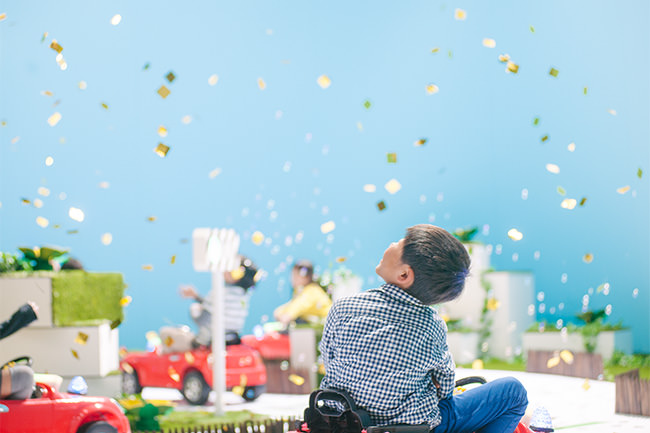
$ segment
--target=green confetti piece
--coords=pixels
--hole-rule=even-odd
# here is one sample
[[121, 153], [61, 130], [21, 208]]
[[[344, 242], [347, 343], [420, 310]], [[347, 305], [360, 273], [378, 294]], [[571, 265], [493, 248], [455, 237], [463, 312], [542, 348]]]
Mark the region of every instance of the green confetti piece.
[[363, 104], [363, 105], [366, 109], [370, 109], [372, 105], [372, 104], [369, 100], [365, 100]]
[[637, 176], [640, 180], [641, 179], [643, 174], [643, 170], [640, 168], [638, 168], [637, 172]]
[[143, 66], [143, 70], [148, 70], [150, 67], [150, 63], [148, 62]]
[[585, 202], [586, 204], [587, 199], [588, 198], [584, 197], [580, 200], [579, 204], [580, 206], [584, 206]]
[[529, 28], [532, 34], [533, 32], [534, 34], [535, 30], [534, 26], [532, 26], [532, 24]]
[[566, 194], [566, 190], [561, 186], [558, 186], [557, 189], [558, 194], [562, 195], [563, 196], [567, 195]]
[[554, 77], [557, 77], [559, 73], [559, 71], [557, 69], [553, 68], [551, 68], [549, 72], [550, 75]]
[[586, 85], [583, 89], [583, 94], [586, 95], [587, 95], [588, 91], [588, 87]]
[[387, 153], [387, 162], [390, 163], [396, 163], [397, 161], [397, 154], [395, 153]]
[[539, 124], [539, 120], [541, 120], [537, 117], [535, 117], [533, 121], [533, 125], [536, 126]]
[[451, 50], [448, 51], [448, 56], [450, 59], [453, 58], [453, 54]]

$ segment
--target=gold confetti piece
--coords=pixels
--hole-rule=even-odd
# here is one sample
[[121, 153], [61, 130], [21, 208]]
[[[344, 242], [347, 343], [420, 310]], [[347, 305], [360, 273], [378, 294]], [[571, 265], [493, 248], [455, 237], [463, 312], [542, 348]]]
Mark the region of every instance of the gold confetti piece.
[[559, 73], [559, 71], [557, 69], [553, 68], [551, 68], [549, 72], [549, 76], [550, 75], [554, 77], [557, 77]]
[[566, 195], [566, 191], [562, 186], [558, 186], [556, 189], [557, 193], [563, 196]]
[[86, 334], [82, 332], [78, 332], [78, 333], [74, 341], [76, 343], [82, 345], [86, 345], [89, 337], [88, 334]]
[[146, 271], [153, 271], [153, 265], [147, 264], [146, 265], [142, 265], [142, 269]]
[[531, 25], [529, 28], [532, 33], [533, 33], [535, 32], [535, 28]]
[[368, 110], [372, 107], [372, 104], [370, 100], [366, 100], [363, 102], [363, 106]]
[[0, 126], [4, 127], [7, 126], [7, 122], [4, 120], [2, 121], [0, 121]]
[[87, 87], [87, 83], [84, 81], [80, 81], [78, 84], [79, 89], [81, 90], [85, 90]]
[[148, 218], [147, 216], [147, 221], [151, 222], [155, 222], [157, 219], [157, 217], [155, 216], [149, 216]]
[[510, 238], [515, 241], [520, 241], [522, 238], [523, 240], [523, 234], [515, 228], [511, 228], [507, 233]]
[[176, 77], [172, 71], [171, 71], [164, 77], [169, 81], [167, 82], [172, 83], [175, 79]]
[[129, 305], [132, 301], [132, 297], [127, 295], [121, 298], [119, 303], [121, 307], [124, 307]]
[[110, 233], [104, 233], [101, 237], [101, 241], [103, 245], [110, 245], [112, 242], [112, 234]]
[[574, 360], [574, 356], [572, 352], [568, 350], [562, 350], [560, 353], [560, 358], [567, 364], [572, 364]]
[[467, 16], [467, 14], [465, 10], [458, 8], [456, 8], [454, 12], [454, 16], [456, 20], [465, 20]]
[[0, 13], [0, 21], [4, 21], [7, 17], [7, 14], [5, 13]]
[[387, 162], [390, 163], [396, 163], [397, 161], [397, 154], [395, 153], [387, 153]]
[[41, 91], [41, 93], [42, 95], [50, 97], [54, 95], [53, 94], [51, 91], [45, 90], [46, 91]]
[[549, 140], [549, 136], [547, 135], [543, 135], [545, 136], [541, 137], [541, 142], [543, 143]]
[[642, 178], [643, 172], [642, 168], [638, 168], [637, 172], [637, 176], [640, 180]]
[[509, 61], [510, 59], [510, 58], [509, 54], [502, 54], [498, 56], [498, 58], [501, 63], [505, 63]]
[[217, 74], [212, 74], [208, 79], [208, 84], [211, 86], [213, 86], [217, 84], [219, 78]]
[[426, 86], [426, 90], [427, 94], [431, 95], [439, 92], [439, 88], [437, 85], [433, 84], [429, 84]]
[[83, 221], [85, 217], [84, 213], [81, 209], [73, 207], [70, 207], [69, 210], [68, 214], [70, 218], [78, 222], [82, 222]]
[[45, 228], [49, 225], [49, 221], [45, 218], [41, 216], [39, 216], [36, 218], [36, 222], [40, 227]]
[[585, 202], [586, 204], [587, 199], [588, 198], [584, 197], [580, 200], [579, 204], [580, 206], [584, 206]]
[[414, 143], [414, 146], [419, 147], [420, 147], [426, 144], [428, 140], [426, 138], [422, 138], [418, 140], [417, 139]]
[[476, 369], [480, 370], [484, 369], [484, 364], [482, 360], [481, 359], [477, 359], [472, 362], [472, 369]]
[[591, 386], [590, 387], [589, 379], [587, 378], [585, 378], [585, 380], [582, 386], [582, 388], [586, 391], [588, 391], [589, 390]]
[[44, 196], [48, 196], [50, 195], [50, 191], [48, 188], [44, 187], [39, 187], [38, 190], [37, 190], [40, 195]]
[[336, 260], [337, 263], [342, 263], [346, 261], [346, 257], [337, 257]]
[[171, 336], [167, 336], [164, 342], [165, 346], [169, 347], [174, 343], [174, 339]]
[[77, 234], [79, 231], [75, 229], [71, 230], [67, 230], [66, 233], [71, 235], [73, 234]]
[[401, 186], [400, 182], [395, 179], [390, 179], [384, 186], [384, 187], [390, 194], [394, 194], [398, 192], [401, 188]]
[[176, 255], [172, 255], [170, 260], [170, 264], [173, 265], [175, 264], [176, 260]]
[[367, 184], [363, 186], [363, 189], [365, 192], [372, 193], [376, 191], [376, 186], [373, 184]]
[[221, 172], [221, 168], [214, 168], [209, 174], [209, 178], [212, 179], [216, 178]]
[[39, 208], [41, 208], [43, 205], [43, 201], [38, 198], [36, 198], [33, 202], [34, 207]]
[[621, 187], [616, 190], [617, 192], [618, 193], [623, 195], [629, 191], [631, 187], [629, 185], [627, 186]]
[[233, 279], [233, 280], [237, 281], [244, 277], [245, 273], [245, 269], [244, 267], [240, 267], [236, 269], [235, 269], [230, 272], [230, 274]]
[[47, 121], [48, 124], [52, 127], [53, 127], [58, 124], [59, 121], [61, 120], [62, 116], [59, 112], [56, 112], [50, 116]]
[[181, 120], [183, 124], [187, 125], [187, 124], [191, 123], [192, 119], [193, 118], [189, 115], [185, 115]]
[[387, 206], [386, 205], [384, 201], [379, 201], [377, 204], [377, 208], [381, 211], [385, 210]]
[[60, 54], [63, 49], [64, 48], [60, 45], [59, 45], [57, 41], [53, 39], [50, 45], [50, 49], [51, 48]]
[[25, 198], [21, 198], [21, 202], [24, 204], [28, 205], [32, 203], [31, 202], [29, 199]]
[[237, 395], [242, 396], [243, 396], [245, 389], [243, 386], [235, 386], [232, 388], [232, 392]]
[[101, 181], [98, 186], [103, 189], [108, 189], [110, 187], [110, 183], [106, 181]]
[[159, 143], [155, 149], [154, 148], [154, 152], [162, 158], [164, 158], [167, 154], [170, 149], [170, 148], [162, 143]]
[[158, 94], [164, 99], [171, 93], [169, 89], [166, 86], [162, 85], [161, 86], [157, 91]]
[[507, 72], [511, 72], [515, 74], [518, 73], [519, 65], [518, 65], [511, 61], [508, 61], [506, 66], [506, 70]]
[[494, 39], [488, 38], [484, 38], [482, 42], [483, 46], [489, 48], [495, 48], [496, 46], [496, 42]]
[[188, 364], [192, 364], [195, 362], [195, 358], [193, 354], [190, 352], [185, 352], [184, 356], [186, 361]]
[[558, 165], [550, 163], [548, 164], [546, 164], [546, 170], [554, 174], [558, 174], [560, 173], [560, 169]]
[[288, 378], [291, 382], [298, 386], [300, 386], [304, 384], [305, 380], [303, 377], [295, 374], [290, 374]]
[[570, 142], [567, 148], [570, 152], [574, 152], [576, 148], [576, 147], [575, 143], [572, 142], [571, 144]]
[[168, 131], [167, 130], [164, 126], [160, 125], [157, 130], [157, 132], [159, 136], [164, 138], [165, 137], [168, 135]]
[[[125, 372], [130, 374], [133, 373], [134, 370], [132, 366], [131, 366], [127, 363], [123, 363], [122, 362], [121, 367]], [[123, 356], [126, 356], [126, 350], [123, 352], [125, 352]]]
[[558, 356], [554, 356], [547, 361], [547, 368], [550, 369], [556, 367], [560, 362], [560, 357]]
[[567, 198], [568, 199], [564, 199], [561, 203], [561, 207], [565, 209], [571, 210], [575, 208], [577, 204], [577, 202], [575, 199]]
[[103, 109], [108, 110], [109, 106], [104, 102], [101, 103], [102, 108], [105, 108]]
[[317, 82], [320, 87], [324, 89], [327, 89], [331, 84], [331, 79], [326, 75], [322, 75], [317, 78]]
[[121, 21], [122, 18], [121, 15], [117, 14], [111, 18], [110, 22], [113, 26], [117, 26]]
[[326, 234], [331, 232], [335, 229], [336, 225], [335, 222], [330, 220], [331, 221], [326, 222], [321, 225], [320, 229], [323, 234]]
[[438, 47], [434, 47], [431, 51], [432, 54], [435, 54], [439, 52], [440, 48]]
[[541, 120], [537, 117], [535, 117], [533, 121], [533, 125], [536, 126], [539, 124], [539, 120]]
[[79, 359], [79, 355], [78, 355], [77, 351], [76, 351], [73, 349], [71, 349], [71, 352], [74, 358]]
[[172, 366], [171, 365], [168, 369], [168, 374], [170, 378], [176, 382], [180, 382], [180, 376]]
[[587, 253], [583, 256], [582, 260], [586, 263], [588, 264], [592, 262], [594, 257], [593, 254], [589, 253]]
[[257, 81], [258, 86], [260, 90], [265, 90], [266, 86], [266, 85], [265, 81], [261, 78], [258, 78]]
[[259, 231], [257, 231], [253, 233], [251, 239], [254, 244], [258, 246], [262, 244], [265, 238], [264, 234]]
[[587, 95], [588, 91], [588, 87], [586, 85], [583, 89], [583, 94], [586, 95]]
[[486, 306], [489, 311], [494, 311], [498, 309], [500, 305], [500, 303], [497, 299], [493, 298], [489, 298], [487, 301], [487, 302]]
[[618, 115], [617, 114], [617, 111], [613, 109], [608, 109], [610, 110], [607, 110], [609, 114], [613, 115], [614, 116]]

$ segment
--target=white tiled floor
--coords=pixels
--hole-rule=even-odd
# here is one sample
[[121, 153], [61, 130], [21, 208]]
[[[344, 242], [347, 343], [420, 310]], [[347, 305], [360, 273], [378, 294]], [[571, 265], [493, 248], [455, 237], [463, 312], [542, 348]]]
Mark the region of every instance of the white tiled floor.
[[[485, 377], [487, 381], [506, 376], [514, 376], [523, 383], [528, 392], [530, 411], [538, 405], [545, 406], [551, 414], [556, 431], [600, 433], [650, 433], [650, 418], [615, 414], [615, 386], [613, 382], [588, 381], [588, 387], [585, 386], [585, 379], [553, 375], [503, 371], [458, 369], [457, 378], [476, 375]], [[263, 394], [255, 402], [246, 403], [238, 396], [228, 392], [224, 397], [225, 410], [247, 410], [272, 416], [302, 416], [303, 410], [308, 404], [308, 395], [300, 395]], [[182, 400], [181, 394], [174, 390], [148, 388], [143, 391], [143, 398], [177, 400]], [[177, 410], [193, 410], [194, 408], [180, 401]]]

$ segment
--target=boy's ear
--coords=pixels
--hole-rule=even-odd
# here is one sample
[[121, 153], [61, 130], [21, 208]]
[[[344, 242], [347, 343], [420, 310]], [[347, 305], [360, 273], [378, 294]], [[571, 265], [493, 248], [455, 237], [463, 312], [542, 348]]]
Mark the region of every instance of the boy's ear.
[[415, 276], [412, 268], [408, 264], [404, 264], [399, 268], [399, 272], [397, 277], [398, 283], [397, 285], [403, 289], [407, 289], [411, 287], [414, 281]]

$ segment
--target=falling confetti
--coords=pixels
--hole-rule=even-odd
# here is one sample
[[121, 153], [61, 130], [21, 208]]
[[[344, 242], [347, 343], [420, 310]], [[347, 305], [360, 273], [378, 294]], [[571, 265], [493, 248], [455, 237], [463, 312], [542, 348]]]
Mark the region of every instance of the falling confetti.
[[617, 192], [618, 193], [622, 195], [626, 193], [630, 190], [630, 186], [629, 185], [627, 186], [621, 187], [616, 190]]
[[258, 78], [257, 80], [257, 84], [260, 90], [265, 90], [266, 86], [267, 86], [265, 82], [262, 78]]
[[187, 363], [189, 364], [193, 364], [195, 360], [195, 359], [194, 355], [190, 352], [185, 352], [184, 356]]
[[237, 395], [242, 396], [243, 396], [245, 389], [244, 387], [237, 385], [232, 388], [232, 392]]
[[153, 271], [153, 265], [147, 264], [146, 265], [142, 265], [142, 269], [146, 271]]
[[165, 137], [168, 135], [168, 131], [167, 130], [164, 126], [160, 125], [158, 128], [157, 132], [159, 136], [164, 138]]
[[612, 116], [616, 116], [617, 115], [617, 111], [613, 109], [608, 109], [608, 111], [607, 109], [608, 113], [612, 115]]
[[548, 164], [546, 164], [546, 170], [554, 174], [558, 174], [560, 173], [560, 169], [558, 165], [550, 163]]
[[642, 178], [643, 172], [642, 168], [638, 168], [637, 172], [637, 176], [640, 180]]
[[110, 22], [113, 26], [117, 26], [121, 21], [122, 18], [121, 15], [117, 14], [111, 18]]
[[534, 26], [530, 25], [532, 26], [529, 26], [529, 30], [530, 30], [532, 34], [533, 32], [534, 34], [535, 30]]
[[427, 143], [427, 139], [426, 138], [422, 138], [418, 140], [417, 139], [414, 143], [414, 146], [419, 147], [420, 147], [426, 144]]
[[367, 184], [363, 186], [363, 190], [366, 192], [370, 193], [374, 193], [376, 190], [376, 186], [373, 184]]
[[167, 82], [172, 83], [176, 78], [175, 74], [171, 71], [164, 77], [169, 81]]
[[62, 115], [58, 112], [56, 112], [50, 116], [47, 121], [48, 124], [52, 127], [53, 127], [58, 124], [62, 117]]
[[335, 229], [336, 225], [335, 222], [330, 220], [330, 221], [327, 222], [322, 224], [320, 228], [321, 232], [324, 234], [330, 233], [331, 232]]
[[112, 234], [110, 233], [104, 233], [101, 237], [101, 241], [103, 245], [110, 245], [112, 242]]
[[502, 63], [507, 63], [510, 59], [510, 58], [509, 54], [501, 54], [498, 56], [498, 60]]
[[76, 351], [73, 349], [71, 349], [71, 352], [74, 358], [79, 359], [79, 355], [78, 355], [77, 351]]
[[322, 75], [317, 78], [317, 84], [323, 89], [327, 89], [331, 84], [331, 79], [326, 75]]
[[384, 186], [384, 187], [390, 194], [394, 194], [398, 192], [401, 188], [401, 186], [400, 182], [395, 179], [390, 179]]
[[567, 364], [572, 364], [574, 360], [574, 356], [572, 352], [568, 350], [562, 350], [560, 353], [560, 358]]
[[512, 61], [508, 61], [506, 67], [506, 72], [510, 72], [516, 74], [518, 73], [519, 65], [518, 65]]
[[533, 121], [533, 125], [536, 126], [538, 126], [539, 122], [540, 119], [537, 117], [535, 117]]
[[49, 221], [45, 218], [41, 216], [39, 216], [36, 218], [36, 222], [40, 227], [45, 228], [49, 225]]
[[592, 253], [587, 253], [583, 256], [582, 260], [586, 263], [588, 264], [592, 262], [594, 257]]
[[170, 259], [170, 264], [173, 265], [175, 264], [176, 260], [176, 255], [172, 255]]
[[147, 216], [147, 221], [150, 222], [154, 222], [158, 219], [157, 218], [156, 216], [149, 216], [148, 218]]
[[166, 156], [170, 149], [169, 147], [162, 143], [159, 143], [157, 146], [153, 151], [162, 158], [164, 158]]
[[101, 107], [105, 109], [106, 110], [110, 109], [109, 108], [108, 104], [104, 102], [102, 102], [101, 105]]
[[81, 209], [73, 207], [70, 207], [69, 210], [68, 214], [70, 218], [78, 222], [82, 222], [83, 221], [85, 217], [84, 213]]
[[87, 88], [87, 83], [84, 81], [80, 81], [78, 84], [79, 89], [82, 90], [86, 90]]
[[50, 48], [60, 54], [63, 49], [63, 48], [57, 41], [53, 39], [50, 45]]
[[89, 337], [88, 334], [86, 334], [82, 332], [78, 332], [78, 333], [74, 341], [76, 343], [82, 345], [86, 345]]
[[377, 204], [377, 209], [378, 207], [379, 211], [382, 211], [386, 209], [386, 205], [384, 201], [379, 201]]
[[427, 94], [431, 95], [439, 92], [439, 87], [436, 85], [434, 84], [429, 84], [426, 86], [426, 90]]
[[555, 356], [547, 360], [547, 368], [550, 369], [556, 367], [560, 362], [560, 358], [559, 356]]
[[486, 306], [489, 311], [494, 311], [498, 309], [500, 305], [500, 303], [497, 299], [493, 298], [489, 298], [487, 301], [487, 305]]
[[212, 179], [216, 178], [221, 172], [221, 168], [216, 168], [209, 172], [209, 178]]
[[454, 12], [454, 17], [456, 20], [460, 20], [462, 21], [466, 19], [467, 15], [466, 11], [462, 9], [458, 8], [456, 8]]
[[565, 209], [571, 210], [575, 208], [577, 204], [577, 202], [575, 199], [567, 198], [568, 199], [564, 199], [561, 203], [561, 207]]
[[346, 261], [346, 257], [337, 257], [336, 260], [337, 263], [344, 263]]
[[484, 369], [484, 364], [482, 360], [481, 359], [477, 359], [472, 362], [472, 369], [476, 369], [480, 370]]
[[148, 62], [143, 66], [143, 70], [148, 70], [150, 67], [150, 63]]
[[43, 196], [47, 196], [46, 197], [50, 195], [50, 191], [48, 188], [44, 187], [39, 187], [37, 191], [39, 192], [37, 193]]
[[127, 295], [121, 298], [119, 303], [121, 307], [124, 307], [129, 305], [132, 301], [132, 297]]
[[566, 195], [566, 191], [562, 186], [558, 186], [556, 189], [557, 193], [563, 196]]
[[208, 84], [211, 86], [215, 86], [218, 82], [219, 78], [217, 74], [212, 74], [208, 79]]
[[541, 142], [543, 143], [549, 140], [549, 136], [547, 135], [543, 135], [545, 136], [541, 137]]
[[588, 391], [589, 390], [591, 386], [590, 387], [589, 379], [587, 378], [585, 378], [585, 380], [582, 386], [582, 388], [586, 391]]
[[586, 95], [587, 95], [588, 91], [588, 87], [586, 85], [583, 89], [583, 94]]
[[397, 154], [395, 153], [387, 153], [387, 162], [390, 163], [396, 163], [397, 161]]
[[264, 234], [259, 231], [257, 231], [253, 233], [251, 239], [254, 244], [259, 246], [260, 245], [262, 244], [265, 238]]
[[34, 207], [39, 208], [41, 208], [43, 205], [43, 201], [37, 198], [36, 198], [33, 202]]
[[295, 374], [290, 374], [288, 378], [291, 382], [298, 386], [302, 386], [304, 384], [305, 380], [303, 377]]
[[523, 240], [523, 234], [515, 228], [511, 228], [507, 233], [510, 238], [515, 241], [520, 241], [522, 238]]
[[170, 378], [176, 382], [180, 382], [180, 376], [176, 370], [171, 366], [168, 369], [168, 374]]
[[584, 197], [580, 200], [579, 204], [580, 206], [584, 206], [585, 202], [586, 204], [587, 199], [588, 198]]
[[372, 104], [370, 100], [365, 100], [363, 103], [364, 109], [365, 107], [368, 111], [372, 106]]
[[174, 343], [174, 339], [171, 336], [167, 336], [163, 342], [165, 346], [169, 347]]
[[483, 46], [489, 48], [495, 48], [496, 46], [496, 42], [494, 39], [488, 38], [484, 38], [482, 42]]
[[6, 19], [7, 15], [6, 13], [0, 13], [0, 21], [4, 21]]
[[551, 68], [549, 72], [549, 76], [550, 75], [554, 77], [557, 77], [559, 73], [559, 71], [557, 69], [553, 68]]
[[571, 143], [570, 142], [567, 148], [570, 152], [574, 152], [576, 148], [576, 146], [574, 142]]
[[157, 92], [164, 100], [171, 92], [165, 85], [161, 85], [161, 86], [157, 91]]

